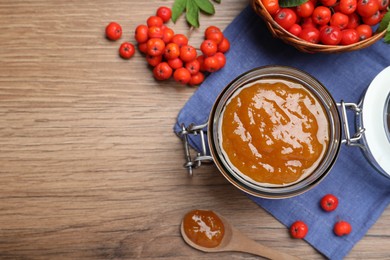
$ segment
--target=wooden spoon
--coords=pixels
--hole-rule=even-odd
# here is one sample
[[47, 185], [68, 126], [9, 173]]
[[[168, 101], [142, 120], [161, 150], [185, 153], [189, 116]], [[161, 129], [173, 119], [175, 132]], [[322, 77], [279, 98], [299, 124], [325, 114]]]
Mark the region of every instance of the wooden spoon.
[[184, 230], [183, 220], [181, 226], [181, 234], [185, 242], [192, 247], [201, 251], [208, 252], [220, 252], [229, 251], [244, 252], [249, 253], [266, 258], [270, 259], [281, 260], [289, 260], [300, 259], [297, 257], [293, 256], [280, 252], [268, 247], [258, 243], [253, 240], [249, 238], [240, 231], [233, 226], [224, 218], [220, 215], [216, 213], [222, 221], [224, 225], [225, 231], [224, 238], [223, 236], [221, 243], [217, 247], [211, 248], [200, 246], [192, 241], [186, 234]]

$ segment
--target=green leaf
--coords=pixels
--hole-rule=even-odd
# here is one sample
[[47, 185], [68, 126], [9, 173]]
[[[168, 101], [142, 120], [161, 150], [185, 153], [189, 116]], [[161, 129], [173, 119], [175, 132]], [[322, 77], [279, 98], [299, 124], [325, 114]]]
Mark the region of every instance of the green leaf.
[[390, 22], [387, 27], [385, 36], [384, 37], [384, 42], [388, 44], [390, 44]]
[[215, 13], [214, 5], [208, 0], [195, 0], [196, 5], [198, 6], [200, 10], [204, 11], [206, 13], [211, 15]]
[[308, 1], [309, 0], [280, 0], [279, 3], [280, 7], [295, 7], [304, 3]]
[[171, 18], [174, 23], [175, 23], [182, 13], [185, 11], [187, 3], [187, 0], [175, 0], [175, 1], [172, 8], [172, 18]]
[[388, 31], [390, 29], [388, 29], [390, 22], [390, 12], [388, 11], [384, 16], [382, 19], [378, 28], [379, 33], [380, 32], [386, 29], [386, 27]]
[[189, 24], [194, 27], [197, 28], [199, 27], [199, 8], [196, 4], [194, 0], [187, 0], [186, 9], [186, 19]]

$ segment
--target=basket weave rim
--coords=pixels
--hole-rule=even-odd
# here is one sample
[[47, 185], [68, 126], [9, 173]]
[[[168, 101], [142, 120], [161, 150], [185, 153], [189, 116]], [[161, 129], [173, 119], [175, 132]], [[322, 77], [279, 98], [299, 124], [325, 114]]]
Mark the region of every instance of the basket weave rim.
[[289, 32], [280, 26], [267, 11], [262, 2], [262, 0], [252, 0], [252, 6], [256, 13], [264, 19], [267, 24], [267, 26], [271, 31], [274, 36], [281, 38], [284, 42], [288, 43], [293, 46], [300, 49], [304, 48], [306, 52], [308, 49], [310, 53], [311, 52], [341, 52], [346, 51], [357, 50], [368, 46], [374, 43], [385, 36], [386, 30], [380, 31], [381, 32], [376, 31], [372, 36], [368, 38], [349, 45], [329, 45], [313, 43], [303, 40], [297, 36]]

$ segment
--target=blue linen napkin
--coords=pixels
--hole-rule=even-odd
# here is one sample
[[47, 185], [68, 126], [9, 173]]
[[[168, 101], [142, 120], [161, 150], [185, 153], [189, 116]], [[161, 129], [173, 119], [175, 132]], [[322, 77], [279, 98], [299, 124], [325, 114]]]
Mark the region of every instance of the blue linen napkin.
[[[277, 39], [272, 37], [261, 18], [248, 5], [225, 30], [224, 34], [231, 41], [231, 48], [226, 55], [227, 63], [223, 69], [208, 76], [205, 81], [188, 101], [178, 115], [174, 130], [177, 134], [181, 129], [181, 125], [202, 124], [206, 122], [213, 103], [220, 92], [229, 82], [242, 73], [253, 68], [265, 65], [285, 65], [298, 68], [311, 74], [326, 86], [337, 102], [343, 100], [357, 103], [372, 80], [381, 70], [390, 65], [390, 45], [384, 44], [382, 40], [363, 50], [339, 54], [313, 54], [303, 53]], [[390, 180], [379, 174], [368, 162], [358, 147], [349, 147], [342, 145], [338, 160], [329, 174], [320, 184], [313, 189], [301, 195], [289, 199], [275, 200], [257, 198], [248, 195], [250, 199], [266, 210], [287, 227], [297, 220], [304, 220], [309, 225], [309, 232], [305, 240], [325, 256], [331, 259], [343, 259], [380, 216], [390, 202]], [[320, 198], [328, 193], [332, 193], [339, 198], [339, 207], [333, 212], [324, 212], [319, 205]], [[341, 218], [351, 223], [353, 230], [349, 236], [338, 237], [333, 234], [333, 224]], [[198, 138], [190, 138], [189, 142], [199, 152], [201, 148]]]

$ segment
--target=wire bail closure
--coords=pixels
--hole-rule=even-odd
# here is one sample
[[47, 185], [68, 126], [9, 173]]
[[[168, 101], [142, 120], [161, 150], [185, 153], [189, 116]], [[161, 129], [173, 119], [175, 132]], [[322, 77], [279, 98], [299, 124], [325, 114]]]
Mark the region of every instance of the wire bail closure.
[[[193, 169], [201, 166], [202, 162], [213, 162], [213, 157], [207, 154], [206, 142], [205, 137], [205, 132], [204, 128], [207, 128], [208, 122], [203, 124], [199, 125], [190, 124], [187, 128], [183, 123], [181, 126], [182, 130], [178, 133], [182, 138], [183, 143], [184, 147], [186, 163], [184, 165], [185, 168], [187, 168], [189, 177], [193, 175]], [[196, 156], [192, 158], [190, 150], [190, 146], [188, 138], [188, 134], [189, 135], [199, 136], [201, 143], [201, 152], [197, 152]]]
[[361, 105], [353, 103], [347, 103], [342, 100], [338, 104], [337, 102], [337, 106], [340, 107], [341, 111], [341, 119], [343, 126], [345, 138], [341, 142], [349, 146], [358, 146], [364, 149], [364, 145], [363, 145], [359, 142], [363, 135], [365, 131], [365, 128], [361, 127], [361, 125], [356, 124], [356, 133], [351, 136], [349, 128], [348, 118], [347, 113], [347, 109], [348, 109], [354, 112], [356, 117], [357, 116], [362, 112]]

